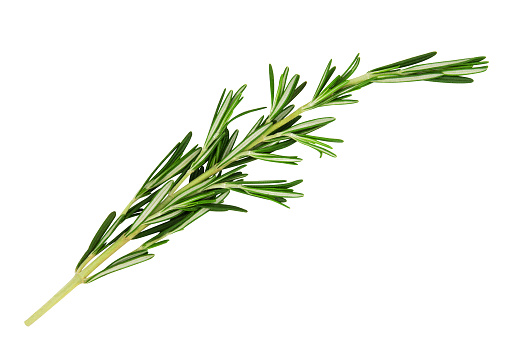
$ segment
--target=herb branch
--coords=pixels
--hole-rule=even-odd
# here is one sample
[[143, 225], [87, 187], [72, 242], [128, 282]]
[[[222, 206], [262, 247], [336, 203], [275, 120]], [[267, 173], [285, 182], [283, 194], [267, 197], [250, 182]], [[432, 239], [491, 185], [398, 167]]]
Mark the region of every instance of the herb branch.
[[[189, 147], [192, 136], [191, 132], [175, 145], [148, 177], [133, 198], [118, 216], [115, 211], [109, 214], [99, 228], [82, 257], [77, 264], [73, 278], [43, 306], [24, 322], [28, 326], [32, 324], [78, 285], [90, 283], [119, 270], [150, 260], [155, 256], [148, 251], [168, 242], [167, 236], [182, 230], [210, 211], [215, 212], [231, 211], [246, 212], [243, 208], [223, 203], [231, 191], [268, 200], [288, 208], [287, 199], [303, 197], [293, 189], [303, 181], [270, 180], [248, 181], [243, 171], [249, 162], [257, 160], [290, 165], [296, 165], [303, 160], [296, 156], [282, 155], [274, 153], [297, 143], [329, 156], [335, 157], [331, 143], [343, 143], [340, 139], [316, 136], [310, 134], [336, 120], [332, 117], [321, 117], [298, 123], [304, 112], [327, 106], [353, 104], [359, 102], [351, 97], [353, 92], [373, 83], [394, 83], [418, 81], [449, 83], [469, 83], [474, 80], [466, 76], [486, 71], [488, 67], [484, 57], [478, 57], [431, 63], [423, 63], [437, 54], [432, 52], [373, 69], [360, 77], [351, 78], [359, 65], [359, 54], [343, 73], [334, 77], [336, 67], [329, 62], [310, 101], [297, 108], [292, 102], [306, 86], [306, 82], [300, 83], [300, 75], [290, 76], [287, 66], [277, 81], [272, 66], [269, 66], [270, 92], [270, 105], [267, 115], [262, 115], [244, 137], [238, 141], [239, 131], [230, 132], [228, 128], [231, 122], [241, 117], [268, 108], [261, 107], [234, 114], [242, 98], [246, 85], [241, 86], [237, 91], [223, 91], [217, 106], [207, 135], [202, 148], [197, 145]], [[100, 270], [96, 271], [109, 258], [129, 241], [147, 238], [138, 248], [119, 258]], [[125, 228], [112, 237], [121, 225]]]

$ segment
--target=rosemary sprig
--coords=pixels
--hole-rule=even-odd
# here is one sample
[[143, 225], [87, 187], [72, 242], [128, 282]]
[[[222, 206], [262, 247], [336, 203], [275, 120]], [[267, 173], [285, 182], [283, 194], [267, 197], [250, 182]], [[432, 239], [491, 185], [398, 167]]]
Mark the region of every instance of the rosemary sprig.
[[[286, 207], [287, 199], [302, 197], [294, 188], [301, 180], [290, 182], [283, 180], [249, 181], [242, 171], [249, 162], [257, 160], [294, 165], [302, 160], [296, 156], [282, 155], [274, 153], [297, 142], [318, 151], [320, 155], [336, 156], [329, 143], [342, 143], [340, 139], [322, 137], [310, 134], [334, 121], [334, 117], [321, 117], [298, 123], [302, 113], [325, 106], [353, 104], [359, 102], [351, 98], [353, 92], [372, 83], [393, 83], [419, 81], [450, 83], [469, 83], [473, 81], [468, 75], [484, 72], [488, 67], [484, 57], [478, 57], [432, 63], [422, 63], [435, 56], [435, 51], [373, 69], [360, 77], [351, 78], [361, 61], [358, 54], [343, 74], [333, 77], [336, 68], [329, 62], [310, 101], [296, 109], [293, 100], [299, 95], [306, 85], [297, 74], [290, 77], [287, 66], [276, 83], [272, 66], [269, 67], [271, 105], [267, 114], [260, 117], [244, 137], [238, 141], [239, 130], [230, 133], [228, 126], [233, 120], [267, 107], [256, 108], [234, 115], [235, 110], [241, 101], [246, 85], [241, 86], [237, 91], [223, 91], [213, 116], [212, 122], [203, 146], [188, 147], [192, 136], [191, 132], [175, 145], [148, 177], [133, 198], [118, 216], [113, 212], [107, 216], [77, 264], [73, 278], [54, 296], [24, 323], [28, 326], [32, 324], [78, 285], [90, 283], [119, 270], [150, 260], [155, 256], [149, 250], [169, 242], [167, 236], [179, 231], [209, 212], [233, 211], [246, 212], [246, 210], [236, 206], [225, 204], [224, 201], [231, 191], [272, 201]], [[127, 242], [149, 236], [138, 248], [114, 261], [100, 271], [95, 271]], [[122, 224], [125, 228], [112, 238], [113, 234]]]

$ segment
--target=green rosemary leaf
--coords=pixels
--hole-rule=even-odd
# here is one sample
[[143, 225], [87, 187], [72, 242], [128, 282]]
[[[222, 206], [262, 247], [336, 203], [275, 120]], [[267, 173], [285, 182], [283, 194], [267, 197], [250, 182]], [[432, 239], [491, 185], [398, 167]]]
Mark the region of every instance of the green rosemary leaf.
[[255, 193], [262, 195], [279, 197], [288, 198], [296, 198], [303, 197], [303, 194], [289, 191], [282, 191], [274, 189], [266, 188], [257, 188], [247, 187], [243, 186], [243, 190], [250, 192]]
[[268, 108], [266, 107], [259, 107], [261, 108], [257, 108], [246, 111], [237, 115], [229, 120], [227, 124], [231, 123], [231, 122], [240, 117], [250, 113], [253, 112], [257, 111]]
[[106, 218], [95, 235], [91, 243], [89, 244], [93, 251], [94, 249], [97, 245], [104, 234], [116, 216], [116, 211], [112, 211]]
[[288, 131], [285, 132], [292, 132], [303, 131], [311, 128], [322, 127], [336, 120], [332, 117], [326, 117], [324, 118], [319, 118], [303, 122], [299, 124], [297, 124], [286, 130]]
[[412, 76], [400, 76], [377, 79], [373, 80], [373, 82], [382, 83], [395, 83], [406, 82], [419, 81], [433, 79], [433, 78], [442, 76], [442, 73], [434, 73], [432, 74], [427, 74]]
[[155, 248], [159, 246], [160, 246], [169, 242], [168, 238], [167, 240], [163, 240], [155, 243], [151, 245], [146, 249], [149, 249]]
[[337, 157], [334, 153], [327, 149], [325, 148], [330, 148], [331, 150], [331, 147], [319, 141], [315, 140], [311, 138], [307, 135], [298, 135], [290, 133], [289, 136], [300, 143], [316, 150], [320, 153], [320, 157], [321, 157], [323, 153], [324, 153], [332, 157]]
[[290, 95], [289, 102], [290, 102], [294, 100], [303, 90], [307, 84], [307, 81], [305, 81], [302, 83], [297, 87], [296, 88], [291, 96]]
[[[179, 141], [172, 149], [164, 158], [156, 167], [148, 177], [142, 186], [142, 187], [139, 191], [139, 193], [143, 190], [145, 186], [148, 182], [162, 165], [175, 151], [179, 147], [180, 143]], [[191, 131], [190, 133], [189, 132], [191, 138]], [[167, 162], [168, 163], [171, 161]]]
[[204, 204], [200, 205], [200, 207], [208, 209], [210, 211], [221, 212], [228, 211], [247, 212], [245, 209], [231, 205], [223, 204], [215, 204], [211, 203], [209, 204]]
[[317, 88], [315, 93], [313, 97], [313, 100], [317, 98], [327, 83], [329, 79], [329, 76], [333, 75], [331, 74], [330, 73], [330, 67], [332, 63], [332, 58], [327, 65], [320, 81]]
[[360, 102], [357, 100], [333, 100], [326, 103], [322, 104], [322, 106], [326, 106], [341, 105], [354, 104]]
[[215, 148], [219, 143], [222, 139], [221, 137], [217, 137], [213, 142], [205, 151], [200, 153], [199, 155], [193, 162], [191, 166], [191, 170], [195, 170], [199, 167], [203, 165], [207, 160], [207, 159], [215, 149]]
[[307, 135], [307, 137], [316, 140], [330, 142], [339, 143], [343, 143], [344, 141], [340, 139], [331, 138], [319, 137], [320, 136]]
[[138, 257], [145, 255], [149, 252], [148, 251], [144, 249], [145, 250], [136, 250], [121, 257], [110, 264], [104, 269], [107, 269], [113, 267], [119, 264], [123, 263], [132, 259]]
[[153, 258], [155, 254], [145, 254], [147, 255], [140, 256], [124, 262], [114, 266], [106, 269], [90, 277], [85, 280], [85, 283], [90, 283], [96, 280], [109, 274], [126, 268], [143, 262]]
[[246, 136], [245, 139], [247, 138], [261, 126], [263, 122], [264, 118], [264, 116], [261, 116], [254, 125], [249, 131]]
[[144, 206], [152, 200], [152, 198], [157, 194], [153, 193], [152, 194], [148, 196], [144, 199], [140, 201], [131, 207], [128, 211], [125, 216], [126, 218], [127, 219], [133, 216], [136, 212], [140, 211], [143, 207]]
[[116, 211], [112, 211], [106, 218], [96, 233], [91, 242], [88, 248], [77, 264], [76, 269], [77, 271], [80, 266], [98, 246], [98, 244], [100, 244], [101, 239], [116, 216]]
[[186, 171], [187, 167], [201, 152], [202, 148], [195, 149], [195, 148], [191, 150], [178, 161], [175, 162], [173, 166], [169, 167], [166, 171], [149, 182], [148, 188], [153, 188], [158, 186], [184, 171]]
[[254, 197], [255, 197], [268, 200], [278, 204], [285, 207], [289, 209], [289, 208], [290, 207], [283, 203], [287, 202], [286, 201], [285, 198], [274, 196], [263, 195], [241, 189], [232, 189], [233, 191], [247, 195]]
[[352, 62], [343, 74], [337, 81], [337, 83], [336, 85], [341, 83], [347, 80], [356, 70], [357, 69], [360, 62], [360, 58], [359, 56], [360, 54], [358, 53]]
[[180, 210], [189, 211], [196, 211], [203, 207], [204, 204], [209, 204], [214, 203], [215, 200], [202, 200], [194, 202], [180, 204], [175, 206], [175, 208], [179, 208]]
[[214, 117], [205, 142], [205, 147], [207, 147], [214, 139], [216, 135], [221, 127], [222, 122], [224, 119], [225, 115], [228, 110], [230, 105], [233, 98], [233, 92], [234, 91], [230, 90], [224, 100], [218, 112]]
[[247, 146], [255, 140], [271, 127], [271, 126], [272, 125], [268, 124], [261, 127], [257, 130], [253, 132], [250, 136], [248, 136], [227, 156], [219, 163], [219, 166], [221, 166], [229, 161], [241, 153], [244, 149]]
[[280, 100], [284, 90], [285, 86], [287, 82], [287, 78], [289, 70], [289, 67], [286, 67], [280, 78], [279, 83], [279, 84], [276, 95], [274, 100], [274, 104], [272, 107], [272, 112], [274, 107], [276, 105], [277, 105]]
[[282, 95], [277, 102], [274, 109], [272, 109], [272, 110], [268, 117], [268, 120], [271, 120], [278, 115], [282, 108], [283, 109], [290, 101], [290, 99], [294, 93], [298, 83], [300, 76], [298, 75], [294, 75], [291, 79], [285, 90]]
[[171, 165], [179, 158], [182, 156], [191, 139], [192, 135], [192, 132], [189, 132], [178, 145], [178, 147], [176, 151], [172, 156], [169, 161], [168, 164]]
[[222, 91], [221, 97], [217, 105], [217, 108], [216, 108], [214, 116], [216, 116], [218, 113], [224, 97], [226, 90], [226, 88], [224, 88], [223, 93]]
[[369, 72], [377, 72], [377, 71], [393, 69], [406, 67], [415, 64], [425, 61], [431, 58], [437, 54], [438, 53], [434, 51], [434, 52], [427, 53], [400, 61], [384, 66], [373, 69]]
[[172, 218], [163, 223], [154, 226], [146, 229], [142, 231], [133, 238], [135, 239], [142, 238], [151, 235], [155, 233], [159, 233], [167, 230], [173, 227], [176, 228], [182, 223], [192, 216], [190, 212], [186, 212], [180, 211], [180, 215]]
[[477, 62], [481, 60], [483, 60], [479, 57], [477, 58], [469, 58], [447, 61], [439, 62], [424, 64], [403, 69], [403, 72], [413, 72], [429, 70], [445, 68], [446, 67], [451, 67], [455, 65], [461, 65], [465, 63]]
[[220, 161], [226, 157], [231, 151], [236, 141], [237, 137], [239, 133], [239, 130], [236, 129], [231, 136], [226, 146], [222, 155], [219, 159], [219, 161]]
[[276, 116], [273, 120], [274, 122], [278, 122], [285, 118], [294, 108], [295, 106], [291, 104], [285, 108], [277, 115]]
[[184, 197], [175, 201], [176, 204], [186, 204], [194, 202], [202, 199], [206, 199], [210, 197], [218, 194], [218, 192], [214, 190], [211, 190], [203, 192], [193, 195]]
[[287, 164], [293, 165], [297, 165], [296, 161], [297, 162], [303, 161], [302, 160], [302, 159], [295, 156], [285, 156], [273, 154], [261, 153], [253, 152], [249, 152], [249, 156], [250, 156], [257, 159], [271, 162]]
[[149, 225], [156, 224], [162, 222], [168, 221], [168, 220], [173, 218], [182, 214], [182, 210], [172, 210], [170, 211], [166, 210], [163, 212], [161, 212], [161, 214], [157, 216], [153, 216], [148, 218], [144, 223], [144, 224]]
[[[157, 176], [162, 176], [164, 172], [168, 172], [170, 170], [169, 168], [173, 166], [177, 159], [181, 157], [184, 151], [188, 145], [190, 140], [192, 136], [192, 132], [189, 132], [184, 138], [181, 142], [177, 143], [176, 145], [152, 172], [144, 183], [142, 187], [137, 195], [138, 198], [143, 197], [146, 192], [156, 186], [150, 184], [150, 181], [154, 181]], [[173, 156], [164, 164], [163, 164], [171, 154]]]
[[468, 75], [480, 73], [486, 71], [488, 67], [487, 66], [485, 67], [472, 68], [466, 69], [450, 70], [442, 71], [443, 74], [448, 75]]
[[274, 101], [274, 74], [273, 69], [271, 64], [269, 64], [269, 76], [270, 84], [271, 100], [271, 104], [273, 107]]
[[263, 180], [259, 181], [242, 181], [237, 183], [248, 184], [258, 185], [262, 184], [279, 183], [284, 183], [287, 181], [285, 180]]
[[[267, 153], [272, 152], [286, 148], [290, 146], [296, 142], [297, 141], [292, 140], [288, 140], [286, 141], [280, 142], [276, 144], [257, 148], [257, 151]], [[253, 160], [255, 159], [251, 159], [249, 160]]]
[[451, 76], [445, 75], [443, 76], [431, 79], [425, 81], [444, 83], [472, 83], [473, 79], [467, 77], [459, 76]]
[[223, 130], [229, 123], [229, 121], [232, 115], [234, 110], [241, 101], [243, 99], [242, 94], [245, 89], [246, 89], [247, 85], [246, 84], [242, 86], [241, 86], [237, 92], [235, 93], [227, 110], [223, 115], [223, 116], [220, 122], [220, 126], [217, 133], [221, 133]]
[[[291, 182], [287, 182], [283, 180], [279, 182], [278, 180], [272, 181], [245, 181], [239, 183], [241, 183], [245, 186], [255, 188], [259, 187], [262, 188], [272, 188], [287, 189], [297, 185], [303, 182], [303, 180], [299, 179], [301, 180], [296, 180]], [[263, 184], [265, 183], [278, 183], [276, 184]], [[261, 184], [259, 182], [265, 182]]]
[[145, 221], [160, 202], [164, 199], [174, 183], [173, 181], [169, 181], [160, 189], [156, 195], [151, 201], [145, 208], [144, 210], [135, 221], [128, 232], [128, 235], [137, 229], [137, 227]]

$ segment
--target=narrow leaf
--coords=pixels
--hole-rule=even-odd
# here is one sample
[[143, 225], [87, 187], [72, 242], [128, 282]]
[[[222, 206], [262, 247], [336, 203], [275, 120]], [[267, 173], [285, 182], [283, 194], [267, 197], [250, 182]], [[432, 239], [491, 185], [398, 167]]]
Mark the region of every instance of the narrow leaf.
[[418, 81], [427, 80], [442, 76], [442, 74], [440, 73], [435, 73], [433, 74], [427, 74], [412, 76], [396, 77], [392, 77], [380, 79], [376, 79], [372, 81], [374, 82], [381, 83], [396, 83], [407, 82]]
[[271, 104], [273, 107], [274, 99], [274, 74], [273, 69], [271, 63], [269, 66], [269, 74], [270, 84], [271, 100]]
[[90, 283], [96, 280], [109, 274], [126, 268], [143, 262], [153, 258], [155, 254], [146, 254], [148, 255], [141, 256], [125, 262], [112, 267], [106, 269], [90, 277], [85, 280], [85, 283]]
[[382, 70], [386, 70], [405, 67], [425, 61], [431, 58], [437, 54], [437, 52], [429, 52], [431, 53], [427, 53], [417, 56], [403, 60], [384, 66], [376, 68], [370, 71], [371, 72], [376, 72]]

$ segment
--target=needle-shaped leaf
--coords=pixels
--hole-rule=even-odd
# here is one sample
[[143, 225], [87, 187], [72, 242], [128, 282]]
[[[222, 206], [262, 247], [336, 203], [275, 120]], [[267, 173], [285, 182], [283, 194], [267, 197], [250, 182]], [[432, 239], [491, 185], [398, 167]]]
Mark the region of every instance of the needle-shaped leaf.
[[290, 114], [293, 110], [295, 106], [291, 104], [282, 110], [273, 120], [273, 121], [278, 122], [285, 118], [286, 116]]
[[96, 280], [109, 274], [126, 268], [143, 262], [153, 258], [155, 254], [146, 254], [141, 256], [133, 258], [129, 260], [107, 268], [100, 272], [90, 277], [85, 280], [85, 283], [90, 283]]
[[467, 63], [477, 62], [481, 61], [485, 58], [483, 57], [478, 57], [474, 58], [468, 58], [448, 61], [438, 62], [419, 65], [407, 68], [401, 71], [406, 72], [413, 72], [429, 70], [435, 69], [439, 69], [447, 67], [451, 67], [457, 65], [461, 65]]
[[199, 149], [192, 149], [178, 161], [176, 161], [172, 167], [170, 167], [164, 172], [149, 182], [148, 187], [151, 188], [157, 187], [170, 179], [174, 177], [186, 169], [191, 162], [200, 154], [202, 149], [198, 148]]
[[222, 160], [231, 152], [234, 145], [236, 141], [237, 137], [239, 133], [239, 130], [236, 129], [231, 136], [219, 160], [220, 161]]
[[401, 76], [391, 77], [373, 80], [373, 82], [382, 83], [396, 83], [407, 82], [418, 81], [427, 80], [442, 76], [442, 73], [435, 73], [431, 74], [427, 74], [411, 76]]
[[136, 239], [141, 238], [155, 233], [159, 233], [173, 227], [177, 227], [184, 221], [192, 216], [190, 212], [186, 212], [179, 210], [180, 214], [177, 216], [175, 216], [165, 222], [148, 228], [142, 231], [133, 238]]
[[311, 136], [307, 135], [298, 135], [291, 133], [287, 134], [287, 135], [300, 143], [316, 150], [320, 153], [320, 157], [321, 157], [323, 153], [324, 153], [332, 157], [337, 157], [336, 154], [329, 150], [331, 147], [315, 139], [311, 138]]
[[371, 72], [377, 72], [377, 71], [393, 69], [401, 68], [413, 65], [427, 60], [431, 58], [437, 54], [438, 53], [434, 51], [403, 60], [384, 66], [376, 68], [370, 71]]
[[246, 187], [244, 186], [240, 189], [250, 192], [268, 196], [274, 196], [286, 198], [296, 198], [303, 197], [303, 195], [304, 194], [291, 191], [286, 191], [277, 189], [265, 188], [260, 188]]
[[266, 161], [270, 162], [288, 164], [293, 165], [297, 165], [297, 161], [298, 162], [302, 161], [302, 159], [297, 157], [298, 156], [286, 156], [278, 155], [274, 154], [260, 153], [254, 151], [250, 151], [252, 152], [249, 152], [249, 156], [250, 156], [257, 159]]
[[221, 97], [218, 103], [216, 108], [214, 116], [215, 114], [215, 117], [218, 113], [221, 105], [223, 101], [224, 96], [226, 91], [226, 88], [224, 88], [223, 93], [222, 91]]
[[350, 65], [343, 74], [336, 82], [336, 85], [345, 81], [349, 79], [351, 76], [356, 70], [357, 69], [360, 62], [360, 59], [359, 54], [358, 53]]
[[98, 244], [100, 244], [101, 239], [115, 218], [116, 216], [116, 211], [112, 211], [106, 218], [96, 233], [91, 242], [88, 248], [77, 264], [76, 269], [77, 271], [80, 266], [89, 256], [95, 249], [97, 249]]
[[472, 83], [474, 79], [470, 78], [461, 76], [454, 76], [442, 75], [444, 76], [434, 78], [426, 81], [444, 83], [457, 83], [461, 84], [468, 83]]
[[285, 90], [282, 95], [279, 99], [278, 102], [272, 110], [272, 111], [268, 117], [268, 120], [272, 120], [275, 116], [277, 116], [281, 109], [290, 102], [290, 99], [293, 95], [300, 77], [299, 75], [294, 75], [291, 79]]
[[168, 238], [167, 240], [163, 240], [155, 243], [147, 247], [149, 248], [146, 249], [150, 249], [155, 248], [164, 244], [168, 243], [169, 242]]
[[223, 165], [231, 160], [244, 150], [244, 148], [253, 142], [267, 130], [272, 126], [270, 124], [266, 124], [261, 127], [257, 130], [253, 132], [250, 136], [246, 137], [236, 148], [219, 163], [219, 167]]
[[468, 75], [480, 73], [486, 71], [488, 67], [486, 66], [484, 67], [472, 68], [464, 69], [448, 70], [442, 71], [443, 74], [448, 75]]
[[228, 121], [228, 124], [235, 120], [236, 119], [247, 114], [264, 109], [268, 108], [266, 107], [259, 107], [261, 108], [257, 108], [246, 111], [239, 114], [232, 118]]
[[317, 98], [327, 83], [329, 79], [329, 77], [333, 74], [330, 74], [330, 67], [332, 63], [332, 58], [327, 65], [320, 81], [313, 97], [313, 99]]
[[302, 83], [297, 87], [295, 89], [292, 95], [290, 96], [289, 101], [290, 102], [294, 100], [303, 90], [307, 84], [307, 81], [305, 81]]
[[333, 100], [326, 103], [323, 103], [322, 106], [328, 106], [339, 105], [343, 105], [354, 104], [360, 102], [357, 100]]
[[223, 204], [217, 204], [211, 203], [209, 204], [204, 204], [200, 205], [201, 208], [205, 208], [211, 211], [219, 212], [230, 211], [244, 212], [244, 213], [248, 212], [245, 209], [231, 205]]
[[319, 118], [303, 122], [295, 125], [288, 129], [287, 130], [286, 132], [291, 132], [296, 133], [294, 132], [302, 131], [313, 128], [326, 126], [328, 124], [336, 120], [332, 117], [325, 117], [323, 118]]
[[269, 78], [270, 84], [271, 100], [271, 104], [273, 107], [274, 99], [274, 74], [273, 69], [271, 64], [269, 64]]
[[272, 112], [274, 107], [276, 105], [277, 105], [280, 100], [285, 87], [287, 82], [287, 78], [289, 71], [289, 67], [286, 67], [280, 78], [279, 83], [279, 84], [276, 95], [274, 100], [274, 104], [272, 107]]
[[170, 181], [165, 184], [151, 201], [145, 208], [143, 212], [139, 215], [133, 224], [128, 232], [128, 235], [137, 229], [137, 227], [145, 221], [153, 211], [167, 195], [169, 191], [174, 183], [173, 181]]

